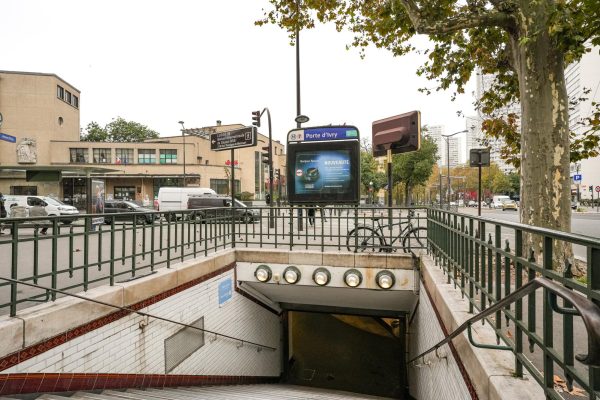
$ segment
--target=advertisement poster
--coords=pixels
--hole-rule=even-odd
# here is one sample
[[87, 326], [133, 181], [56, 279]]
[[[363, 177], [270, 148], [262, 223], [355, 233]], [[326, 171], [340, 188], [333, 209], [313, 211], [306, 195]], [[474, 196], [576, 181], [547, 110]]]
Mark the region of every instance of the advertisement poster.
[[351, 158], [349, 150], [322, 150], [318, 151], [297, 151], [294, 165], [295, 177], [295, 193], [300, 195], [305, 194], [330, 194], [335, 193], [342, 194], [350, 192], [352, 189]]
[[103, 180], [92, 180], [92, 214], [100, 214], [104, 213], [105, 191], [105, 184]]

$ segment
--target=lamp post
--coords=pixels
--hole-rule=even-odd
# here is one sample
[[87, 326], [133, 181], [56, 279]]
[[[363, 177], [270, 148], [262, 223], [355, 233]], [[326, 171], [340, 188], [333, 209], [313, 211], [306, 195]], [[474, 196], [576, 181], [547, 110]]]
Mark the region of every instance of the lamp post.
[[[447, 167], [448, 171], [447, 178], [447, 203], [450, 204], [450, 193], [451, 189], [450, 182], [450, 165], [449, 144], [449, 138], [454, 136], [458, 134], [468, 132], [468, 130], [466, 129], [447, 135], [441, 135], [445, 140], [446, 141], [447, 153]], [[441, 198], [441, 193], [440, 196]]]
[[[300, 76], [300, 47], [299, 43], [300, 29], [299, 24], [300, 4], [301, 0], [296, 0], [296, 16], [297, 20], [295, 30], [295, 39], [296, 61], [296, 97], [297, 109], [296, 114], [297, 116], [295, 120], [297, 124], [297, 128], [301, 128], [301, 124], [308, 121], [307, 117], [305, 121], [301, 113], [301, 99]], [[301, 205], [297, 210], [298, 226], [298, 230], [301, 231], [303, 230], [303, 213]]]
[[182, 128], [181, 130], [182, 134], [183, 144], [183, 187], [187, 186], [186, 185], [186, 159], [185, 136], [185, 132], [184, 121], [180, 121], [177, 123], [181, 124]]

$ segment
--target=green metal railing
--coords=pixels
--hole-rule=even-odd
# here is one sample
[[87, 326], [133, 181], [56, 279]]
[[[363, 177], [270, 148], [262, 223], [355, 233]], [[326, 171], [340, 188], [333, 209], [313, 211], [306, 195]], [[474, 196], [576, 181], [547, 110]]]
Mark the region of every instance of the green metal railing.
[[[497, 336], [497, 344], [482, 344], [481, 347], [512, 351], [515, 355], [515, 375], [522, 378], [524, 367], [543, 388], [548, 398], [557, 399], [563, 398], [554, 387], [555, 368], [561, 369], [569, 391], [575, 382], [593, 398], [600, 394], [600, 369], [597, 362], [590, 367], [584, 363], [590, 359], [575, 356], [576, 350], [580, 350], [591, 340], [600, 341], [597, 337], [591, 338], [579, 313], [569, 301], [563, 300], [562, 307], [550, 287], [543, 286], [541, 299], [531, 286], [537, 279], [546, 279], [558, 284], [562, 288], [588, 300], [597, 314], [600, 303], [600, 239], [519, 224], [481, 218], [431, 208], [428, 212], [428, 236], [431, 254], [437, 265], [441, 266], [447, 276], [447, 282], [455, 285], [468, 300], [470, 313], [485, 312], [492, 306], [496, 311], [484, 319], [494, 330]], [[557, 246], [569, 246], [576, 252], [585, 253], [587, 275], [576, 279], [573, 275], [573, 257], [565, 260], [559, 273], [553, 253]], [[534, 235], [541, 240], [543, 250], [541, 254], [535, 254], [534, 249], [524, 248], [526, 235]], [[528, 292], [527, 297], [514, 296], [515, 292], [522, 293], [526, 285]], [[516, 299], [514, 303], [502, 301], [512, 296]], [[600, 324], [600, 318], [596, 315], [594, 324]], [[598, 360], [599, 354], [590, 354], [593, 359]], [[590, 346], [590, 351], [599, 352], [598, 348]], [[525, 352], [526, 342], [528, 346], [530, 355]], [[501, 307], [495, 306], [501, 302], [506, 305]]]
[[[220, 250], [237, 247], [258, 248], [262, 247], [292, 250], [389, 252], [426, 247], [426, 209], [411, 209], [410, 223], [413, 228], [413, 236], [398, 236], [409, 222], [408, 209], [341, 207], [318, 208], [310, 219], [306, 207], [300, 224], [297, 208], [281, 207], [273, 209], [274, 224], [269, 224], [269, 208], [258, 207], [237, 210], [234, 218], [232, 209], [208, 209], [173, 212], [153, 212], [95, 215], [82, 215], [74, 224], [64, 224], [59, 217], [43, 217], [0, 220], [4, 235], [0, 236], [0, 276], [74, 293], [100, 285], [129, 280], [150, 274], [158, 267], [170, 268], [176, 263], [192, 258], [203, 257]], [[0, 313], [16, 314], [17, 310], [39, 302], [55, 300], [58, 292], [20, 287], [13, 283], [0, 282]], [[98, 218], [104, 217], [111, 222], [104, 225]], [[387, 224], [391, 213], [392, 225]], [[379, 229], [366, 229], [376, 225]], [[47, 234], [41, 234], [46, 226]], [[357, 226], [365, 229], [356, 231]]]

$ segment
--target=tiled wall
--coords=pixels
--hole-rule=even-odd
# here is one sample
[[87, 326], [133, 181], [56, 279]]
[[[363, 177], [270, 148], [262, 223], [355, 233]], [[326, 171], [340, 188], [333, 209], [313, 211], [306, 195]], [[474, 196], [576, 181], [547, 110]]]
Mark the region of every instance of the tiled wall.
[[[205, 333], [205, 345], [176, 367], [169, 375], [195, 375], [277, 377], [280, 373], [280, 323], [277, 315], [234, 291], [228, 301], [219, 305], [218, 284], [227, 279], [234, 279], [232, 268], [221, 274], [170, 296], [140, 309], [148, 313], [186, 323], [190, 323], [203, 316], [205, 329], [276, 348], [275, 352], [266, 348], [258, 352], [256, 347], [220, 337], [213, 341], [213, 335]], [[139, 325], [147, 318], [134, 314], [129, 314], [57, 346], [4, 370], [3, 374], [41, 373], [144, 374], [165, 374], [164, 340], [183, 327], [151, 318], [143, 329]]]
[[[416, 399], [430, 399], [463, 400], [472, 398], [458, 365], [448, 344], [438, 350], [438, 357], [433, 352], [411, 364], [409, 368], [408, 377], [410, 394]], [[445, 337], [429, 297], [423, 284], [421, 282], [419, 305], [409, 329], [409, 341], [408, 346], [410, 359], [425, 351]]]

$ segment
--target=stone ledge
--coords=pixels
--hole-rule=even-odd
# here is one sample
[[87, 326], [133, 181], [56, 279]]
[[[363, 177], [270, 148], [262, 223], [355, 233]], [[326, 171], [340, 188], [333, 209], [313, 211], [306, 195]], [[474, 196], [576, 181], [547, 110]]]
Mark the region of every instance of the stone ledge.
[[24, 333], [24, 321], [19, 318], [13, 318], [5, 316], [0, 318], [0, 358], [6, 355], [17, 351], [23, 348]]
[[[513, 377], [515, 359], [512, 352], [506, 351], [482, 349], [472, 346], [468, 339], [466, 331], [452, 341], [480, 399], [499, 400], [511, 400], [519, 398], [536, 399], [546, 399], [543, 390], [532, 377], [526, 374], [523, 379]], [[434, 261], [428, 256], [423, 256], [421, 260], [421, 268], [423, 281], [449, 334], [473, 315], [468, 313], [468, 300], [461, 298], [460, 289], [454, 289], [453, 284], [447, 284], [447, 279], [440, 267], [434, 265]], [[484, 325], [478, 323], [473, 326], [473, 337], [476, 342], [483, 343], [496, 343], [496, 336], [493, 330], [488, 324]]]

